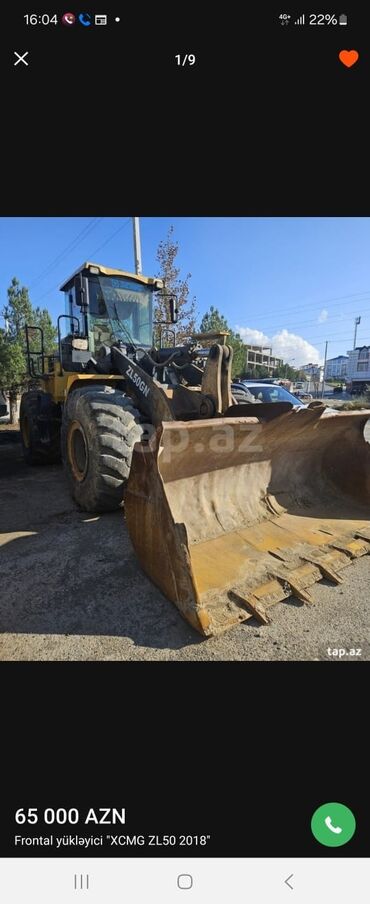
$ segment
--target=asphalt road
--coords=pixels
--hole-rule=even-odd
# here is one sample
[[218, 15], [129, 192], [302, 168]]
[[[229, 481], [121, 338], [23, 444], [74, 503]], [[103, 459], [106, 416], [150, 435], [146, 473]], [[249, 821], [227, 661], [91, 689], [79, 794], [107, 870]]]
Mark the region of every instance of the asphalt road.
[[70, 498], [61, 467], [28, 468], [23, 461], [17, 432], [8, 430], [4, 424], [0, 429], [0, 660], [164, 660], [168, 661], [263, 660], [315, 660], [339, 661], [339, 655], [328, 654], [327, 650], [345, 650], [340, 661], [369, 660], [370, 619], [368, 601], [364, 588], [370, 584], [370, 555], [358, 560], [343, 572], [344, 583], [336, 588], [323, 581], [311, 589], [316, 605], [308, 607], [292, 600], [273, 606], [271, 626], [261, 627], [253, 618], [218, 638], [204, 640], [183, 621], [177, 610], [152, 584], [141, 571], [132, 548], [122, 512], [93, 517], [77, 510]]

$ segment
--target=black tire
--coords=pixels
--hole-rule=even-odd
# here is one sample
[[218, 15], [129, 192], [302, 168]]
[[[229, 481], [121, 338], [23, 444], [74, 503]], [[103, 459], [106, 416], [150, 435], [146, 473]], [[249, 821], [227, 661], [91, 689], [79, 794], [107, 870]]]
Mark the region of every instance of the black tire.
[[59, 406], [55, 403], [50, 395], [40, 390], [32, 390], [22, 394], [20, 408], [20, 424], [21, 440], [24, 458], [28, 464], [35, 465], [51, 464], [60, 461], [61, 456], [60, 437], [60, 430], [61, 420]]
[[63, 412], [61, 445], [63, 462], [74, 500], [83, 509], [90, 512], [102, 512], [115, 510], [122, 505], [124, 489], [128, 479], [134, 445], [141, 439], [143, 432], [140, 413], [134, 406], [132, 400], [121, 391], [102, 385], [72, 391], [68, 398]]

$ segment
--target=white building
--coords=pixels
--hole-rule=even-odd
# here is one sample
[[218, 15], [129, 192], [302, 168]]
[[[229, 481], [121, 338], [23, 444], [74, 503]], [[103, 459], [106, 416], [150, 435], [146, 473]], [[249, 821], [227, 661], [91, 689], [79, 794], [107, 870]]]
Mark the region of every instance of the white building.
[[347, 376], [348, 356], [341, 355], [332, 359], [328, 359], [326, 363], [325, 374], [325, 378], [337, 378], [341, 379]]
[[322, 370], [323, 370], [321, 366], [317, 364], [310, 363], [298, 368], [306, 374], [308, 378], [313, 378], [311, 379], [320, 381]]
[[352, 383], [354, 381], [366, 381], [370, 382], [370, 346], [364, 346], [362, 347], [358, 347], [348, 352], [347, 380]]

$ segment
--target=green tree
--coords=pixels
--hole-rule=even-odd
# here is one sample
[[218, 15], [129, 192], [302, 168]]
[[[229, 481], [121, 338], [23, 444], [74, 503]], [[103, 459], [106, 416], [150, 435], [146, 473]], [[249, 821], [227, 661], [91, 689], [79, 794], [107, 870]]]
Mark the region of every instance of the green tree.
[[246, 355], [246, 351], [245, 346], [241, 339], [239, 334], [232, 333], [230, 338], [229, 336], [227, 340], [228, 344], [232, 346], [233, 350], [232, 377], [239, 375], [242, 376], [245, 369]]
[[304, 373], [298, 369], [294, 368], [288, 364], [282, 363], [279, 367], [275, 368], [273, 372], [273, 377], [279, 377], [283, 379], [287, 379], [293, 382], [305, 379]]
[[227, 331], [231, 335], [231, 330], [225, 317], [221, 314], [217, 308], [210, 306], [209, 310], [204, 314], [200, 324], [199, 331], [203, 333], [210, 331]]
[[[56, 351], [57, 345], [57, 328], [53, 325], [51, 317], [47, 309], [41, 309], [37, 306], [32, 313], [32, 324], [35, 326], [41, 327], [43, 331], [45, 354], [51, 354]], [[38, 340], [38, 347], [40, 344], [40, 340]]]
[[9, 392], [10, 414], [10, 422], [14, 423], [16, 419], [17, 405], [17, 397], [21, 386], [24, 380], [25, 370], [25, 363], [22, 348], [19, 341], [15, 338], [10, 338], [4, 329], [0, 329], [0, 388]]
[[[196, 316], [196, 301], [195, 296], [191, 296], [189, 282], [192, 273], [187, 273], [185, 277], [181, 277], [181, 272], [176, 260], [179, 250], [179, 244], [174, 238], [174, 227], [171, 226], [165, 239], [160, 242], [157, 251], [157, 260], [160, 266], [157, 276], [164, 280], [165, 286], [164, 293], [158, 293], [155, 297], [154, 320], [168, 323], [171, 329], [168, 295], [174, 295], [176, 299], [176, 304], [178, 311], [178, 318], [176, 326], [176, 341], [178, 342], [195, 332]], [[165, 329], [162, 325], [162, 329], [165, 338]], [[159, 328], [155, 331], [159, 336]], [[172, 345], [172, 339], [167, 343]]]
[[[17, 278], [13, 277], [11, 284], [7, 291], [8, 300], [1, 314], [7, 322], [7, 335], [10, 340], [18, 339], [23, 347], [25, 344], [25, 339], [24, 328], [26, 323], [31, 326], [41, 327], [43, 331], [45, 351], [50, 354], [55, 350], [56, 346], [57, 329], [53, 324], [48, 310], [39, 307], [33, 308], [29, 296], [28, 290], [25, 286], [21, 287]], [[31, 347], [36, 349], [40, 347], [40, 338], [36, 334], [31, 339]]]
[[9, 391], [19, 386], [24, 376], [24, 358], [22, 349], [18, 341], [10, 341], [4, 330], [0, 329], [0, 387]]
[[[18, 396], [25, 383], [27, 368], [26, 357], [24, 353], [25, 345], [25, 337], [24, 328], [26, 324], [42, 327], [44, 334], [45, 353], [52, 353], [55, 348], [57, 331], [53, 324], [48, 309], [33, 308], [29, 296], [28, 290], [25, 286], [21, 286], [17, 278], [14, 276], [7, 291], [7, 302], [3, 309], [2, 314], [6, 324], [6, 329], [1, 331], [0, 354], [0, 386], [9, 392], [11, 424], [15, 422]], [[40, 335], [36, 330], [34, 335], [30, 334], [30, 349], [35, 351], [40, 348]]]
[[[233, 348], [232, 377], [243, 374], [245, 369], [246, 354], [246, 350], [239, 334], [231, 330], [225, 317], [217, 309], [212, 306], [203, 316], [199, 330], [202, 334], [211, 331], [218, 331], [222, 332], [227, 331], [229, 334], [226, 339], [226, 343]], [[208, 344], [212, 344], [213, 340], [209, 340]]]
[[32, 319], [32, 309], [27, 287], [21, 287], [17, 278], [14, 276], [7, 291], [7, 304], [3, 307], [2, 315], [6, 324], [6, 331], [2, 331], [0, 346], [0, 381], [2, 388], [9, 392], [10, 414], [10, 422], [15, 423], [17, 408], [17, 398], [25, 377], [26, 365], [22, 347], [24, 340], [23, 328], [26, 322]]
[[267, 366], [261, 365], [251, 366], [245, 369], [243, 376], [247, 379], [263, 379], [266, 377], [271, 377], [271, 372]]
[[33, 314], [32, 307], [29, 297], [28, 290], [25, 286], [21, 287], [17, 278], [14, 276], [7, 291], [8, 300], [1, 314], [7, 322], [8, 326], [7, 336], [11, 339], [20, 338], [26, 322], [31, 323]]

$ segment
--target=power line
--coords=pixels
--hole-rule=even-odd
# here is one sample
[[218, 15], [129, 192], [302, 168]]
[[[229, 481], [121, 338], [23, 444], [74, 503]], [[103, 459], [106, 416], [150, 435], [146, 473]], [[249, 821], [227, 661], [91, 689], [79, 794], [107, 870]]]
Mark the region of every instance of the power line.
[[[301, 329], [307, 326], [315, 326], [336, 325], [342, 322], [344, 329], [350, 322], [352, 326], [352, 315], [349, 313], [345, 320], [340, 319], [339, 315], [330, 316], [319, 324], [316, 319], [314, 319], [303, 321], [293, 322], [292, 326], [289, 331]], [[277, 326], [270, 322], [267, 328], [270, 332], [285, 328], [287, 327], [280, 327], [280, 324]], [[261, 320], [258, 316], [258, 323], [261, 324]], [[260, 332], [264, 332], [262, 328]]]
[[[303, 307], [311, 307], [313, 310], [316, 306], [318, 308], [325, 307], [325, 302], [321, 301], [311, 305], [303, 306], [297, 304], [294, 308], [287, 309], [279, 308], [270, 312], [272, 313], [263, 315], [259, 318], [262, 322], [268, 320], [270, 323], [272, 319], [279, 317], [286, 314], [295, 313]], [[361, 304], [363, 305], [370, 304], [370, 297], [361, 299]], [[343, 304], [355, 304], [352, 300], [351, 301], [343, 302]], [[305, 322], [314, 322], [315, 317], [310, 321]], [[348, 312], [348, 316], [351, 316], [351, 312]], [[337, 304], [342, 304], [342, 302], [338, 302]], [[330, 304], [327, 301], [326, 304]]]
[[[352, 342], [352, 338], [336, 338], [342, 335], [342, 333], [332, 334], [331, 332], [330, 337], [330, 343], [334, 342], [335, 346], [342, 345], [347, 346], [346, 351], [351, 350]], [[291, 335], [289, 336], [296, 335], [298, 339], [300, 339], [307, 343], [312, 344], [317, 348], [324, 347], [326, 339], [317, 341], [316, 337], [312, 336], [307, 337], [305, 336], [299, 336], [293, 333], [289, 330], [286, 331]], [[365, 344], [370, 343], [370, 336], [361, 336], [361, 338], [357, 344]], [[242, 341], [246, 344], [260, 344], [251, 337], [249, 340], [244, 337]], [[273, 342], [273, 336], [267, 337], [270, 344], [276, 349], [276, 343]], [[279, 356], [279, 351], [275, 351], [275, 355]]]
[[[286, 331], [291, 335], [297, 336], [297, 338], [302, 339], [309, 343], [313, 343], [320, 346], [325, 344], [325, 340], [323, 340], [319, 337], [313, 336], [301, 336], [287, 329]], [[338, 344], [340, 342], [344, 343], [351, 343], [352, 339], [342, 339], [336, 338], [342, 336], [342, 333], [330, 333], [331, 338], [330, 341], [333, 339], [337, 340]], [[270, 343], [275, 336], [271, 337], [267, 337]], [[245, 338], [243, 341], [246, 342]], [[278, 334], [273, 335], [279, 335]]]
[[[280, 324], [274, 326], [269, 317], [269, 323], [266, 330], [271, 334], [285, 329], [289, 332], [294, 332], [301, 331], [303, 327], [312, 326], [321, 326], [325, 328], [342, 323], [343, 327], [342, 331], [335, 334], [337, 336], [343, 335], [343, 331], [349, 328], [348, 327], [350, 322], [352, 327], [352, 316], [349, 311], [345, 318], [341, 319], [340, 315], [329, 315], [328, 319], [319, 324], [316, 318], [304, 321], [295, 321], [288, 327], [281, 326]], [[261, 331], [259, 332], [264, 332], [260, 317], [258, 314], [258, 327], [255, 328]], [[315, 332], [315, 339], [319, 340], [322, 334]], [[240, 328], [244, 328], [239, 324]], [[250, 327], [250, 329], [255, 329]]]
[[[322, 344], [321, 336], [316, 333], [312, 335], [312, 334], [308, 337], [306, 341], [314, 341], [321, 342]], [[335, 332], [337, 333], [330, 332], [330, 337], [333, 338], [337, 338], [343, 336], [344, 331], [340, 331], [342, 332]], [[352, 342], [352, 334], [350, 339], [343, 338], [344, 342], [348, 341]], [[287, 330], [288, 332], [292, 332], [291, 330]]]
[[[90, 259], [100, 250], [104, 247], [120, 232], [127, 226], [131, 219], [129, 218], [116, 230], [97, 248], [86, 256]], [[35, 303], [38, 306], [39, 302], [59, 288], [59, 282], [55, 287], [55, 285], [49, 289], [39, 297]]]
[[89, 257], [90, 258], [104, 247], [120, 232], [130, 223], [131, 219], [132, 218], [128, 218], [124, 223], [125, 224], [121, 225], [114, 233], [113, 232], [109, 238], [97, 248], [88, 255]]
[[63, 259], [73, 252], [102, 221], [104, 217], [98, 218], [96, 217], [91, 220], [85, 226], [78, 234], [59, 254], [56, 258], [55, 257], [30, 285], [29, 288], [34, 287], [38, 282], [42, 281], [44, 277], [50, 274], [59, 264]]

